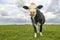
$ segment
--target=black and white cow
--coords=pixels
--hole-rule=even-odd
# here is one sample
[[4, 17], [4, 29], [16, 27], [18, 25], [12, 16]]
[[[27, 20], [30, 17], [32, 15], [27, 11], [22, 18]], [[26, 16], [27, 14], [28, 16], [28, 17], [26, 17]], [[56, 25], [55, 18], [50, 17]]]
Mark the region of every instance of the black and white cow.
[[[36, 38], [36, 33], [38, 33], [40, 30], [40, 34], [42, 37], [42, 27], [45, 22], [45, 18], [42, 12], [41, 13], [39, 9], [40, 9], [44, 6], [40, 5], [38, 7], [35, 3], [31, 3], [31, 5], [29, 7], [25, 6], [22, 7], [25, 9], [29, 9], [30, 14], [32, 22], [32, 24], [34, 28], [35, 35], [34, 35]], [[38, 26], [40, 26], [40, 28], [38, 32], [38, 30]]]

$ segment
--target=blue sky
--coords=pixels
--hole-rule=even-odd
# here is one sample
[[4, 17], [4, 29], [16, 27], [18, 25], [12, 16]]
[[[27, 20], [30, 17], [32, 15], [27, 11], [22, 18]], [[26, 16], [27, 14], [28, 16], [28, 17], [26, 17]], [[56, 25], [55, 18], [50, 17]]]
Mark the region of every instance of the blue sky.
[[[22, 8], [25, 4], [26, 5], [29, 6], [31, 2], [33, 2], [37, 4], [38, 5], [43, 5], [44, 6], [40, 11], [44, 13], [46, 21], [46, 23], [54, 23], [52, 24], [59, 23], [60, 25], [60, 10], [59, 12], [60, 8], [60, 1], [58, 0], [57, 1], [55, 0], [51, 1], [53, 0], [0, 0], [0, 24], [7, 24], [11, 23], [15, 24], [19, 23], [17, 24], [22, 23], [31, 23], [30, 16], [29, 15], [29, 11]], [[55, 5], [55, 3], [56, 3], [56, 4]]]

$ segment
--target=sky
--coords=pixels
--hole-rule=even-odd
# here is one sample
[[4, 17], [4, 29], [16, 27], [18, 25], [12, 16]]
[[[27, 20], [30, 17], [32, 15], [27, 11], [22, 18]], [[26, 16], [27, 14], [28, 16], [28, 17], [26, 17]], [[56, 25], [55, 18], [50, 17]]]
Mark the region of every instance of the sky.
[[57, 0], [0, 0], [0, 24], [26, 24], [24, 23], [28, 24], [26, 23], [31, 23], [31, 20], [29, 15], [29, 11], [24, 9], [23, 8], [24, 5], [29, 6], [31, 2], [32, 3], [33, 2], [37, 4], [37, 7], [39, 5], [43, 5], [43, 7], [44, 8], [40, 9], [41, 13], [42, 11], [45, 17], [46, 21], [45, 23], [58, 24], [60, 24], [60, 10], [59, 12], [60, 8], [60, 1], [59, 0], [55, 1]]

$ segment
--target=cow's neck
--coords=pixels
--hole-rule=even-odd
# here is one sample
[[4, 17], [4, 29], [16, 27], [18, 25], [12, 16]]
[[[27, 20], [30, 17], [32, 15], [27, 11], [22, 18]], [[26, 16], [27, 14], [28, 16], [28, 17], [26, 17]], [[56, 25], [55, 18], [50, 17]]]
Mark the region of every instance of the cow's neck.
[[35, 15], [30, 18], [32, 18], [34, 23], [35, 23], [35, 19], [36, 13]]
[[36, 16], [32, 16], [33, 21], [35, 17]]
[[32, 15], [32, 19], [35, 20], [34, 17], [35, 19], [36, 13], [33, 17]]

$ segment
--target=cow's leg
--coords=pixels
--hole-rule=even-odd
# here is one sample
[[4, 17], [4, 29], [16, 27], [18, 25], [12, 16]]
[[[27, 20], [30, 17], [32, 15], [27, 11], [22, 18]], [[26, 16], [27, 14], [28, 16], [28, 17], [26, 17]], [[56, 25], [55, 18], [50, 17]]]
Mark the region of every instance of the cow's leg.
[[36, 26], [37, 30], [37, 33], [39, 33], [39, 29], [40, 23], [38, 22]]
[[40, 34], [42, 37], [42, 23], [40, 26]]
[[35, 31], [34, 35], [36, 38], [37, 32], [37, 30], [35, 25], [33, 25], [34, 29], [34, 33]]
[[39, 29], [38, 25], [36, 26], [37, 32], [38, 33], [39, 33]]

